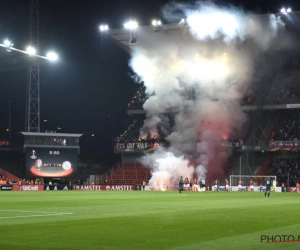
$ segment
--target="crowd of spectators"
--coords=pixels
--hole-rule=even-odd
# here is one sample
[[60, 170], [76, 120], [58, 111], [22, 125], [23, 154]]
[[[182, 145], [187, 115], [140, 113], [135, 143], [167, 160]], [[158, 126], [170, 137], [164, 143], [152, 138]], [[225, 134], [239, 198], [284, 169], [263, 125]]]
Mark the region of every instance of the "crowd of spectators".
[[289, 141], [293, 140], [297, 141], [300, 137], [300, 114], [296, 113], [292, 113], [294, 114], [285, 114], [280, 117], [278, 122], [273, 129], [271, 135], [271, 141]]
[[298, 99], [300, 98], [300, 84], [293, 83], [289, 85], [289, 95], [288, 97], [293, 100]]
[[6, 140], [0, 140], [0, 146], [9, 146], [10, 144], [10, 142]]
[[3, 171], [1, 171], [0, 174], [0, 179], [2, 180], [6, 180], [7, 177], [5, 172]]
[[133, 142], [137, 140], [139, 138], [140, 134], [140, 129], [142, 125], [142, 121], [134, 120], [132, 124], [130, 124], [126, 130], [118, 137], [115, 140], [118, 142]]
[[[143, 122], [143, 121], [134, 120], [132, 124], [128, 126], [128, 128], [119, 137], [115, 138], [115, 142], [120, 143], [148, 143], [151, 145], [159, 144], [163, 144], [165, 146], [169, 146], [169, 144], [166, 140], [164, 136], [161, 136], [162, 132], [156, 133], [155, 136], [151, 135], [151, 131], [150, 130], [146, 128], [142, 128]], [[234, 149], [241, 148], [243, 145], [243, 140], [235, 138], [221, 138], [220, 141], [221, 145], [225, 147], [231, 147]], [[162, 129], [160, 125], [158, 125], [158, 131], [161, 131]], [[163, 130], [166, 130], [165, 126]], [[144, 132], [141, 132], [141, 128], [143, 131]]]
[[146, 88], [142, 82], [140, 87], [131, 100], [128, 104], [128, 108], [129, 110], [142, 109], [145, 102], [147, 98], [146, 92]]
[[296, 157], [298, 158], [277, 158], [274, 162], [270, 164], [270, 169], [269, 174], [272, 175], [277, 176], [277, 181], [280, 186], [283, 183], [288, 186], [295, 187], [297, 182], [298, 183], [299, 183], [300, 177], [300, 157]]
[[239, 139], [227, 139], [227, 141], [229, 144], [230, 145], [231, 145], [233, 149], [237, 149], [242, 147], [243, 145], [243, 140]]
[[115, 141], [119, 143], [136, 142], [145, 142], [153, 144], [158, 143], [165, 142], [165, 139], [162, 137], [158, 135], [152, 137], [150, 131], [141, 135], [141, 129], [143, 125], [143, 121], [134, 120], [132, 124], [128, 126], [128, 128], [124, 131], [125, 132], [115, 139]]
[[9, 179], [6, 172], [2, 170], [1, 169], [0, 176], [0, 185], [11, 184], [17, 184], [19, 183], [15, 180]]
[[289, 71], [287, 76], [288, 80], [288, 97], [293, 100], [298, 99], [300, 98], [300, 79], [299, 66], [299, 62], [297, 62], [297, 67], [294, 67]]

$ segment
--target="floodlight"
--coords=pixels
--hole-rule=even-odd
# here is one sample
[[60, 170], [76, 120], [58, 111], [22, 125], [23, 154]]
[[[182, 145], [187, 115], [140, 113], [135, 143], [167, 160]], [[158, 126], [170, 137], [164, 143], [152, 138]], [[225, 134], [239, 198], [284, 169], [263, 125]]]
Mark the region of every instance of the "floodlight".
[[138, 26], [137, 22], [135, 21], [128, 21], [130, 22], [126, 22], [124, 25], [125, 28], [131, 30], [133, 30], [137, 28]]
[[4, 44], [6, 47], [10, 47], [14, 45], [7, 39], [4, 41]]
[[26, 50], [29, 55], [33, 55], [36, 54], [36, 49], [31, 46], [28, 46], [26, 49]]
[[99, 28], [101, 32], [106, 31], [109, 29], [108, 25], [100, 25]]
[[56, 53], [52, 52], [48, 52], [46, 56], [48, 59], [48, 60], [52, 61], [56, 61], [58, 59], [58, 55]]
[[153, 26], [160, 26], [162, 24], [160, 20], [153, 20], [152, 23]]
[[280, 12], [286, 15], [287, 13], [291, 13], [292, 9], [291, 11], [291, 8], [286, 8], [288, 9], [283, 8], [279, 11], [282, 11]]

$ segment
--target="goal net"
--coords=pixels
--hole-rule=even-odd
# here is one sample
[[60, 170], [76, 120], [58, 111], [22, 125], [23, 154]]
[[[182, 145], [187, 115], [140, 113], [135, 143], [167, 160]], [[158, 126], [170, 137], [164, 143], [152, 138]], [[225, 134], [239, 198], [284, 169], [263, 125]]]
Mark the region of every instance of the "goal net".
[[[249, 175], [230, 175], [230, 179], [229, 184], [232, 191], [250, 191], [250, 183], [251, 179], [254, 183], [253, 184], [254, 191], [264, 191], [265, 187], [265, 183], [264, 183], [267, 178], [269, 178], [277, 184], [277, 180], [276, 176], [267, 176]], [[239, 184], [239, 180], [241, 180], [241, 186], [242, 187], [238, 188]]]

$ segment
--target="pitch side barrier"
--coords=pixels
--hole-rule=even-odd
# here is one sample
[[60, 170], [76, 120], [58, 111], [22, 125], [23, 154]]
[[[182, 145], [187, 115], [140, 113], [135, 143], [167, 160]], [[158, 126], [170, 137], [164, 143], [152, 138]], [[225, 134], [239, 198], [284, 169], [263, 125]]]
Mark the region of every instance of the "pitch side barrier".
[[20, 185], [16, 184], [12, 185], [8, 184], [6, 185], [0, 185], [0, 191], [52, 191], [50, 190], [57, 191], [61, 190], [68, 191], [66, 190], [85, 191], [133, 191], [138, 190], [139, 192], [143, 188], [139, 185], [136, 186], [132, 185], [79, 185], [71, 185], [73, 186], [61, 184], [59, 185], [50, 185], [46, 184], [42, 185]]
[[[15, 185], [8, 184], [4, 185], [0, 185], [0, 191], [51, 191], [49, 190], [57, 191], [61, 190], [68, 191], [66, 190], [83, 191], [139, 191], [143, 189], [140, 185], [136, 186], [132, 185], [71, 185], [73, 186], [67, 185], [21, 185], [13, 184]], [[300, 193], [300, 188], [294, 187], [289, 187], [282, 190], [282, 187], [276, 187], [276, 192], [291, 192]], [[149, 191], [154, 190], [161, 190], [165, 191], [172, 190], [178, 190], [178, 187], [174, 186], [166, 187], [162, 189], [157, 188], [153, 188], [149, 186], [145, 186], [145, 190]], [[265, 186], [255, 186], [254, 189], [255, 192], [265, 192]], [[249, 192], [251, 187], [246, 186], [242, 186], [240, 191], [245, 192]], [[218, 186], [218, 191], [223, 192], [227, 191], [225, 186]], [[238, 186], [232, 186], [230, 191], [238, 191]], [[210, 189], [211, 191], [215, 191], [213, 185]]]
[[3, 191], [35, 191], [43, 191], [44, 189], [44, 185], [25, 185], [11, 184], [8, 184], [4, 185], [0, 185], [0, 190]]
[[126, 185], [73, 185], [72, 188], [72, 190], [81, 191], [129, 191], [140, 190], [140, 186]]
[[32, 185], [30, 184], [26, 185], [22, 185], [14, 184], [12, 185], [0, 185], [0, 191], [37, 191], [56, 190], [71, 190], [72, 188], [71, 186], [67, 185]]
[[[171, 186], [167, 188], [165, 187], [161, 188], [157, 187], [158, 188], [147, 186], [146, 186], [145, 190], [160, 191], [158, 190], [166, 191], [170, 190], [174, 190], [178, 191], [178, 186]], [[254, 189], [255, 192], [265, 192], [266, 188], [265, 186], [255, 186]], [[250, 187], [246, 186], [242, 186], [241, 190], [239, 191], [246, 192], [250, 191]], [[218, 191], [223, 192], [223, 191], [226, 192], [226, 187], [224, 186], [218, 186]], [[209, 186], [209, 190], [206, 190], [206, 192], [209, 191], [215, 191], [215, 187], [213, 186]], [[232, 186], [231, 189], [231, 191], [238, 191], [238, 186]], [[282, 192], [282, 188], [280, 187], [276, 187], [276, 192]], [[295, 192], [296, 188], [289, 188], [289, 190], [294, 190], [289, 192]], [[201, 192], [205, 190], [202, 190], [198, 189], [199, 192]], [[300, 193], [300, 189], [299, 187], [299, 191]]]
[[299, 188], [295, 187], [289, 187], [288, 190], [288, 192], [291, 192], [300, 193], [300, 188], [298, 187]]
[[[251, 191], [249, 186], [242, 186], [239, 190], [238, 186], [232, 186], [231, 189], [231, 191], [243, 191], [241, 192]], [[254, 186], [254, 191], [257, 192], [264, 192], [266, 191], [266, 187], [264, 186]], [[226, 187], [224, 186], [219, 186], [218, 189], [218, 191], [226, 191]], [[280, 187], [276, 187], [276, 192], [282, 192], [282, 188]], [[214, 186], [213, 189], [214, 191]]]

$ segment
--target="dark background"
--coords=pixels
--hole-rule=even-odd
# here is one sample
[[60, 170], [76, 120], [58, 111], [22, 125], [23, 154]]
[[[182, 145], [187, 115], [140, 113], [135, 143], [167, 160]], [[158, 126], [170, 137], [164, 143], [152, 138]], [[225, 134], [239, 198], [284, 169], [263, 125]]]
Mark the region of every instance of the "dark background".
[[[132, 122], [134, 118], [127, 115], [127, 104], [139, 86], [130, 76], [131, 71], [128, 65], [129, 55], [100, 34], [98, 28], [100, 24], [107, 24], [112, 28], [122, 28], [124, 22], [131, 18], [137, 19], [140, 25], [149, 25], [152, 19], [160, 17], [161, 9], [168, 1], [151, 0], [129, 1], [124, 0], [116, 1], [94, 1], [40, 0], [40, 54], [44, 55], [49, 49], [57, 52], [60, 58], [58, 62], [41, 66], [40, 76], [41, 88], [41, 132], [48, 130], [57, 130], [57, 132], [74, 133], [83, 133], [80, 143], [82, 152], [94, 153], [104, 159], [116, 160], [113, 154], [113, 143], [112, 139], [120, 135]], [[0, 75], [0, 139], [8, 139], [8, 102], [11, 101], [11, 113], [12, 143], [20, 143], [22, 138], [18, 133], [24, 130], [25, 118], [26, 87], [28, 80], [28, 71], [24, 69]], [[29, 40], [29, 0], [10, 0], [0, 2], [0, 41], [9, 38], [14, 43], [14, 47], [25, 50]], [[275, 1], [233, 0], [231, 1], [216, 1], [223, 4], [232, 3], [247, 10], [254, 11], [258, 13], [278, 13], [281, 7], [290, 7], [294, 10], [299, 10], [300, 1]], [[58, 132], [57, 127], [63, 128]], [[45, 124], [42, 120], [48, 120]]]

